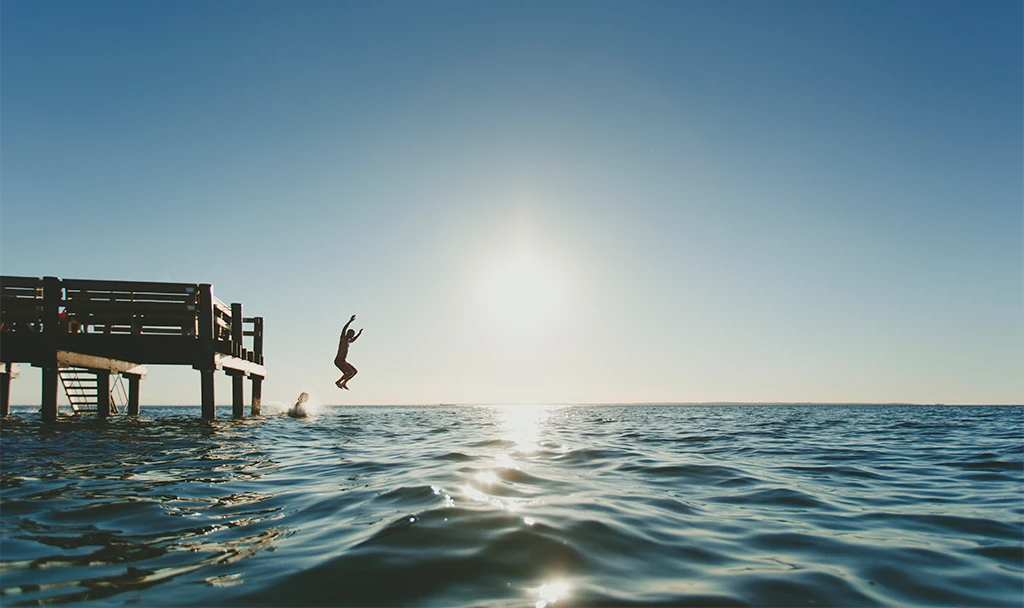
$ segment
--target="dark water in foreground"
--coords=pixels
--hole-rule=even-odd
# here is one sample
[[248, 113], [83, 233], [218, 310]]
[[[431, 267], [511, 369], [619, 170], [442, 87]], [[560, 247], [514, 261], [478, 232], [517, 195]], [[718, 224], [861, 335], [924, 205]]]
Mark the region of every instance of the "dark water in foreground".
[[144, 408], [144, 418], [103, 422], [82, 418], [45, 426], [29, 411], [0, 422], [0, 603], [7, 606], [59, 603], [231, 606], [319, 605], [516, 606], [539, 608], [606, 605], [799, 606], [929, 605], [1018, 606], [1024, 603], [1024, 408], [867, 406], [480, 407], [329, 408], [303, 421], [277, 415], [241, 421], [202, 422], [196, 408]]

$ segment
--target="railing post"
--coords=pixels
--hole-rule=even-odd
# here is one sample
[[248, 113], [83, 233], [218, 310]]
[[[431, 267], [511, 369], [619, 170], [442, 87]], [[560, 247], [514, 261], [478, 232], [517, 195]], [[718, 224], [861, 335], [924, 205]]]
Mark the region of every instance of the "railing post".
[[43, 313], [42, 317], [43, 343], [41, 358], [37, 363], [42, 369], [42, 399], [41, 414], [43, 421], [55, 421], [58, 413], [57, 402], [57, 392], [58, 375], [57, 370], [58, 328], [59, 309], [62, 298], [62, 287], [60, 279], [56, 277], [43, 277]]
[[264, 321], [263, 317], [254, 317], [254, 333], [253, 340], [254, 362], [263, 366], [264, 327]]
[[212, 343], [214, 339], [214, 315], [213, 292], [213, 286], [209, 284], [201, 284], [199, 287], [197, 308], [198, 330], [198, 338], [204, 346], [208, 346], [210, 353], [212, 353], [213, 349]]
[[110, 370], [93, 370], [97, 377], [97, 414], [100, 419], [107, 419], [110, 415]]
[[242, 357], [243, 340], [244, 333], [243, 328], [242, 303], [231, 303], [231, 333], [232, 355], [236, 357]]

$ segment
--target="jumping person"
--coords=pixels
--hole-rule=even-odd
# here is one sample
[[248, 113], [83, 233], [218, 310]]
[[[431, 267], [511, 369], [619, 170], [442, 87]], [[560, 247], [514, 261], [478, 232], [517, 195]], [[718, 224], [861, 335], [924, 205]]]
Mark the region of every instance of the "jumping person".
[[346, 361], [349, 345], [357, 339], [363, 333], [361, 328], [358, 333], [348, 328], [357, 316], [353, 315], [343, 328], [339, 342], [338, 351], [334, 363], [343, 374], [341, 378], [336, 382], [336, 386], [342, 389], [349, 390], [347, 386], [347, 382], [358, 373], [357, 369], [351, 364]]

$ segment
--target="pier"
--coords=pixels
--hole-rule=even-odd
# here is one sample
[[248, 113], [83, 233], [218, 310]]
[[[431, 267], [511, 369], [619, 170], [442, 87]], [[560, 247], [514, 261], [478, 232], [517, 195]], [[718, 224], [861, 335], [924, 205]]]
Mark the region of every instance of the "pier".
[[111, 379], [126, 379], [125, 408], [130, 416], [139, 414], [140, 381], [147, 373], [146, 365], [188, 365], [200, 372], [202, 418], [215, 419], [214, 372], [223, 371], [232, 379], [232, 413], [235, 418], [244, 417], [244, 380], [251, 379], [250, 415], [261, 414], [262, 384], [267, 375], [263, 352], [263, 317], [243, 317], [241, 303], [226, 304], [214, 296], [212, 284], [111, 281], [1, 276], [0, 281], [0, 416], [9, 415], [9, 382], [19, 374], [19, 364], [29, 364], [42, 369], [42, 420], [51, 421], [58, 417], [58, 385], [63, 385], [74, 412], [93, 411], [102, 418], [117, 412], [116, 400], [112, 396]]

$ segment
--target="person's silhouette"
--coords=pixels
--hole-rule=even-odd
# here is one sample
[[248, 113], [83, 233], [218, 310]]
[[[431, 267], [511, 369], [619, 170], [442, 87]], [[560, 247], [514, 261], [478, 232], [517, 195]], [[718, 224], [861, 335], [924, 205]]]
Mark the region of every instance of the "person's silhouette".
[[336, 386], [342, 389], [349, 390], [346, 383], [359, 372], [351, 363], [346, 360], [350, 344], [356, 340], [363, 333], [361, 328], [358, 333], [348, 328], [357, 316], [353, 315], [345, 325], [342, 330], [337, 354], [334, 363], [343, 374], [341, 378], [336, 382]]
[[302, 392], [299, 396], [295, 404], [287, 413], [288, 416], [295, 418], [305, 418], [308, 413], [304, 410], [303, 405], [308, 399], [308, 395], [306, 392]]

